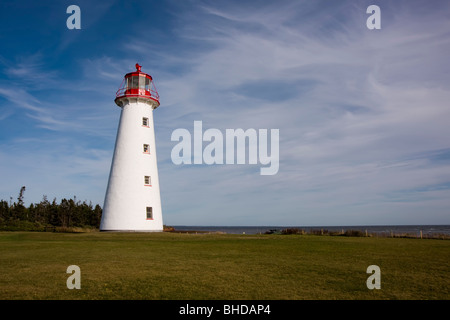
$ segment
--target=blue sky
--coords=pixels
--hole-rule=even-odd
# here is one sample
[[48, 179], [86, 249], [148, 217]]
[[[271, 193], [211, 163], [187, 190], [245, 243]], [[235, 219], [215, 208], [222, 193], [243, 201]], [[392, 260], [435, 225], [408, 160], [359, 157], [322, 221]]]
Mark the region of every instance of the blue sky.
[[[143, 71], [152, 75], [161, 98], [161, 105], [154, 113], [164, 223], [171, 225], [299, 225], [450, 224], [450, 65], [447, 60], [450, 49], [450, 3], [446, 1], [312, 1], [181, 1], [2, 1], [0, 15], [0, 199], [16, 199], [21, 186], [26, 186], [25, 203], [39, 202], [45, 194], [50, 199], [73, 198], [103, 204], [120, 112], [113, 100], [125, 73], [133, 71], [135, 62], [141, 63]], [[195, 120], [202, 120], [203, 129], [280, 129], [280, 167], [277, 175], [263, 176], [259, 174], [260, 165], [174, 165], [171, 160], [172, 132], [179, 127], [192, 131]], [[81, 8], [81, 30], [68, 30], [66, 8], [74, 3]], [[373, 3], [381, 8], [381, 30], [368, 30], [366, 8]]]

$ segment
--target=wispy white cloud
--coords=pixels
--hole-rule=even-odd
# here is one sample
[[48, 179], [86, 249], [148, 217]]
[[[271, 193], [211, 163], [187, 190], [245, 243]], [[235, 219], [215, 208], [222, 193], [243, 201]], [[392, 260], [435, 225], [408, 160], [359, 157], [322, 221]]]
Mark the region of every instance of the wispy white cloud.
[[[346, 218], [361, 216], [373, 222], [380, 222], [387, 218], [390, 222], [407, 223], [421, 221], [422, 205], [407, 218], [395, 204], [390, 208], [385, 204], [398, 202], [390, 196], [400, 191], [405, 202], [419, 202], [424, 192], [416, 190], [424, 185], [442, 184], [449, 180], [446, 165], [427, 162], [429, 152], [450, 147], [446, 138], [450, 133], [446, 120], [450, 115], [447, 103], [450, 93], [443, 85], [449, 80], [438, 71], [446, 59], [444, 54], [450, 47], [446, 34], [448, 21], [439, 10], [431, 12], [425, 17], [418, 17], [415, 12], [406, 11], [386, 16], [385, 27], [376, 35], [365, 28], [365, 6], [349, 6], [326, 8], [305, 23], [291, 20], [294, 15], [306, 4], [300, 1], [294, 11], [291, 3], [287, 6], [247, 8], [208, 6], [204, 5], [181, 20], [188, 25], [179, 34], [195, 42], [204, 41], [212, 46], [195, 56], [187, 55], [186, 60], [191, 69], [159, 84], [167, 96], [170, 112], [164, 113], [161, 121], [168, 121], [174, 126], [190, 128], [193, 120], [202, 120], [214, 128], [280, 128], [281, 146], [281, 172], [255, 197], [248, 197], [250, 190], [257, 190], [258, 178], [244, 180], [236, 175], [228, 187], [243, 194], [234, 204], [240, 208], [251, 202], [255, 214], [270, 216], [278, 204], [262, 205], [260, 200], [273, 192], [278, 192], [286, 222], [301, 223], [315, 220], [302, 211], [312, 210], [338, 224], [342, 213]], [[258, 98], [258, 87], [264, 91], [266, 81], [288, 87], [292, 93], [284, 100], [262, 91]], [[218, 169], [214, 171], [216, 188], [201, 188], [205, 198], [213, 197], [224, 181], [230, 181], [229, 175]], [[204, 171], [193, 169], [187, 179], [198, 180], [211, 175], [212, 168]], [[410, 156], [421, 152], [423, 156], [419, 163], [404, 160]], [[206, 13], [207, 17], [189, 25], [192, 16]], [[389, 219], [385, 214], [368, 218], [378, 210], [392, 213]], [[218, 213], [214, 218], [225, 224], [227, 220]], [[448, 196], [449, 191], [441, 190], [435, 196]], [[163, 152], [167, 154], [170, 144], [163, 143]], [[355, 209], [354, 205], [365, 206], [366, 212]], [[339, 25], [328, 24], [326, 33], [323, 26], [328, 20]], [[317, 210], [328, 202], [328, 210]], [[440, 204], [431, 210], [441, 211]], [[331, 17], [337, 12], [339, 19]]]
[[12, 62], [4, 63], [5, 67], [5, 74], [14, 80], [25, 86], [29, 86], [30, 84], [34, 86], [38, 85], [42, 81], [47, 81], [53, 80], [52, 83], [58, 75], [58, 71], [45, 69], [45, 57], [42, 52], [35, 53], [35, 54], [17, 57], [17, 61]]
[[102, 203], [104, 178], [108, 174], [110, 162], [109, 152], [99, 149], [90, 149], [80, 145], [74, 144], [74, 140], [64, 136], [57, 138], [45, 136], [33, 138], [18, 138], [8, 144], [0, 143], [0, 165], [3, 182], [8, 181], [8, 183], [0, 183], [0, 193], [3, 199], [8, 200], [10, 195], [14, 199], [21, 186], [26, 185], [25, 202], [28, 204], [41, 201], [43, 195], [47, 195], [51, 200], [54, 196], [59, 199], [76, 197], [81, 200], [93, 201], [93, 203]]
[[40, 101], [31, 95], [26, 91], [20, 88], [8, 86], [0, 87], [0, 95], [16, 105], [17, 107], [26, 109], [30, 111], [41, 112], [43, 108], [39, 107], [42, 103]]
[[[111, 149], [115, 142], [107, 140], [114, 134], [118, 118], [103, 111], [113, 107], [113, 101], [106, 102], [101, 94], [103, 88], [97, 87], [98, 93], [92, 89], [92, 79], [70, 79], [57, 70], [50, 68], [46, 62], [47, 56], [40, 54], [36, 54], [27, 59], [17, 58], [16, 64], [1, 58], [5, 78], [0, 81], [0, 95], [3, 114], [1, 121], [17, 121], [16, 128], [8, 122], [8, 126], [15, 130], [5, 131], [0, 143], [0, 170], [3, 182], [9, 182], [0, 184], [0, 199], [9, 199], [23, 185], [27, 186], [25, 197], [27, 203], [38, 202], [44, 194], [52, 197], [75, 197], [102, 204], [105, 180], [109, 171]], [[115, 91], [108, 89], [109, 93], [113, 95]]]

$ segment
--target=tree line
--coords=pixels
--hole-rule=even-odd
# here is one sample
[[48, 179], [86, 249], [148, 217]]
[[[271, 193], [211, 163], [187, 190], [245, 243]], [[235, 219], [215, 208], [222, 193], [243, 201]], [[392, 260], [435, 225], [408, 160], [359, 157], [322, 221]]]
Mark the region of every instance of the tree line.
[[45, 194], [40, 203], [33, 203], [26, 207], [23, 200], [26, 188], [24, 185], [20, 190], [17, 201], [12, 202], [12, 196], [9, 202], [4, 200], [0, 200], [0, 230], [27, 230], [44, 231], [62, 229], [67, 230], [73, 228], [99, 228], [102, 213], [102, 209], [98, 204], [94, 206], [91, 202], [87, 203], [86, 201], [81, 202], [74, 197], [73, 199], [62, 199], [58, 204], [55, 197], [51, 203]]

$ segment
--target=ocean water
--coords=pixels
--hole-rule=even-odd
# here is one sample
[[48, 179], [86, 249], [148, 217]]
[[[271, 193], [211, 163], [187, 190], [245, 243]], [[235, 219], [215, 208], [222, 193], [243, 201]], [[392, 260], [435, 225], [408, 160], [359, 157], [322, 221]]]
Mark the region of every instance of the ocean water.
[[337, 232], [351, 230], [357, 230], [366, 233], [366, 229], [369, 234], [390, 235], [397, 235], [406, 234], [419, 236], [421, 231], [424, 237], [428, 236], [441, 234], [446, 235], [450, 235], [450, 225], [390, 225], [368, 226], [183, 226], [172, 226], [179, 231], [198, 231], [223, 232], [229, 234], [261, 234], [272, 231], [276, 232], [289, 228], [297, 228], [309, 233], [313, 231], [327, 230], [331, 232]]

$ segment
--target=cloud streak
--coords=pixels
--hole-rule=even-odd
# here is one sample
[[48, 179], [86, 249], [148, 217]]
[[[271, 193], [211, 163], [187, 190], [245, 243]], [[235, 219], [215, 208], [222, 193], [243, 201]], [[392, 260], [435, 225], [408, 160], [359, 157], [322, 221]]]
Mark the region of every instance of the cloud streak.
[[[187, 73], [160, 86], [176, 100], [168, 105], [178, 113], [169, 119], [181, 127], [190, 128], [193, 120], [203, 120], [218, 128], [280, 128], [281, 141], [281, 171], [257, 197], [241, 197], [235, 206], [248, 209], [253, 214], [267, 217], [279, 207], [279, 202], [262, 205], [260, 200], [273, 192], [279, 193], [286, 222], [301, 224], [316, 222], [340, 223], [341, 215], [349, 221], [364, 221], [364, 217], [374, 223], [412, 223], [422, 221], [423, 207], [411, 208], [411, 215], [407, 216], [398, 207], [399, 200], [393, 194], [401, 195], [402, 202], [418, 203], [432, 194], [437, 197], [449, 195], [448, 188], [434, 192], [420, 190], [421, 186], [446, 184], [450, 178], [443, 174], [448, 166], [429, 162], [429, 154], [449, 147], [445, 137], [450, 134], [446, 121], [450, 116], [447, 104], [450, 92], [441, 86], [447, 79], [437, 71], [445, 59], [442, 53], [449, 49], [445, 28], [449, 21], [436, 11], [420, 18], [410, 11], [394, 15], [385, 23], [392, 31], [383, 30], [377, 36], [367, 31], [363, 20], [354, 14], [363, 12], [363, 6], [347, 11], [349, 7], [335, 8], [341, 18], [337, 27], [327, 23], [327, 19], [336, 11], [324, 9], [322, 13], [306, 23], [292, 21], [292, 4], [272, 11], [270, 7], [258, 8], [251, 14], [244, 10], [203, 6], [197, 9], [210, 16], [181, 30], [181, 35], [195, 42], [204, 41], [213, 47], [192, 58], [188, 64], [194, 67]], [[238, 176], [228, 187], [246, 194], [257, 187], [256, 177], [252, 186], [241, 187], [242, 179]], [[278, 97], [275, 89], [272, 98], [267, 93], [267, 81], [281, 92], [285, 85], [291, 90], [285, 99]], [[228, 180], [218, 168], [214, 173], [216, 186]], [[423, 154], [419, 162], [407, 160], [412, 154]], [[202, 171], [193, 169], [192, 179], [200, 179]], [[218, 189], [204, 190], [207, 199], [212, 195]], [[201, 12], [184, 15], [183, 23]], [[310, 211], [317, 212], [317, 219], [308, 216]], [[362, 212], [354, 206], [371, 208]], [[226, 223], [227, 219], [217, 217], [219, 223]], [[319, 210], [326, 203], [328, 209]], [[177, 95], [178, 89], [186, 94]], [[362, 22], [359, 28], [355, 22]]]

